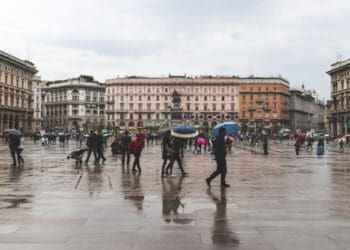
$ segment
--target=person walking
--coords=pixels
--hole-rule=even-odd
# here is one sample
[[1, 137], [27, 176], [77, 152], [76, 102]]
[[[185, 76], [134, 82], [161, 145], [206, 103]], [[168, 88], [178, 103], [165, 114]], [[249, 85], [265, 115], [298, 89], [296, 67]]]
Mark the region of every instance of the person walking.
[[96, 163], [97, 159], [96, 141], [97, 136], [95, 132], [91, 131], [90, 130], [89, 138], [88, 136], [86, 144], [88, 148], [88, 154], [86, 159], [85, 162], [87, 164], [90, 158], [92, 152], [94, 155], [94, 160]]
[[220, 128], [218, 137], [215, 139], [214, 144], [215, 160], [217, 164], [217, 168], [206, 180], [207, 185], [211, 188], [211, 181], [217, 176], [221, 174], [221, 186], [226, 188], [230, 187], [230, 185], [226, 183], [225, 177], [226, 177], [227, 170], [226, 161], [225, 157], [226, 157], [225, 139], [226, 133], [226, 129], [224, 128]]
[[[20, 136], [15, 135], [13, 134], [9, 134], [8, 137], [9, 147], [10, 151], [13, 161], [12, 167], [16, 167], [17, 165], [17, 160], [19, 166], [21, 162], [23, 163], [24, 161], [20, 154], [22, 150], [19, 149], [20, 143]], [[16, 160], [16, 156], [17, 154], [17, 158]]]
[[122, 165], [126, 164], [125, 163], [125, 155], [127, 159], [127, 166], [131, 165], [130, 164], [130, 152], [128, 150], [128, 146], [130, 143], [132, 139], [128, 131], [126, 130], [125, 130], [122, 135], [120, 141], [121, 141], [122, 159]]
[[187, 174], [188, 173], [184, 171], [182, 164], [181, 155], [182, 139], [180, 138], [175, 137], [172, 144], [172, 148], [170, 156], [170, 162], [167, 167], [166, 169], [166, 173], [169, 175], [173, 174], [172, 173], [173, 166], [175, 162], [175, 160], [178, 164], [179, 168], [182, 173], [182, 176], [186, 176]]
[[136, 135], [136, 139], [133, 140], [129, 145], [129, 152], [134, 154], [135, 159], [134, 159], [132, 171], [135, 172], [137, 172], [136, 167], [138, 168], [138, 172], [141, 173], [140, 159], [142, 150], [145, 146], [144, 140], [144, 136], [142, 132], [140, 130]]
[[266, 132], [264, 130], [262, 133], [262, 139], [263, 147], [264, 155], [266, 155], [267, 157], [268, 153], [268, 136]]
[[168, 160], [170, 161], [170, 156], [172, 144], [171, 141], [171, 131], [169, 130], [167, 130], [162, 140], [162, 156], [163, 162], [161, 174], [162, 177], [165, 176], [165, 167]]
[[96, 137], [96, 145], [97, 157], [98, 155], [97, 159], [97, 163], [96, 161], [94, 162], [98, 164], [100, 160], [101, 157], [104, 163], [106, 161], [106, 157], [105, 159], [103, 152], [104, 152], [104, 140], [103, 135], [101, 129], [100, 130], [99, 128], [98, 133]]
[[295, 147], [296, 155], [299, 155], [299, 153], [302, 143], [302, 136], [300, 132], [299, 131], [296, 137], [296, 140], [294, 145]]

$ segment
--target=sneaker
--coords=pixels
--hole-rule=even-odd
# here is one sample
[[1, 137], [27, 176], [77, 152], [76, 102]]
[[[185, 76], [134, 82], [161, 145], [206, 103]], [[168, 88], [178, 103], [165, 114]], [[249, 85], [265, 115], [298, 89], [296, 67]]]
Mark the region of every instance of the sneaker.
[[208, 187], [211, 187], [210, 180], [208, 177], [206, 180], [206, 185], [207, 183]]
[[220, 185], [225, 188], [229, 188], [231, 186], [229, 184], [225, 183]]

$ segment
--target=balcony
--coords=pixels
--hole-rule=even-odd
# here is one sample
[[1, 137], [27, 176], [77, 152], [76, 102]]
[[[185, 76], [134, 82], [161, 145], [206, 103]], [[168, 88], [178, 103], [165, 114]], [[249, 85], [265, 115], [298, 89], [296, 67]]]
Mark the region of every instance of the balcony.
[[113, 100], [108, 100], [107, 99], [106, 104], [114, 104], [116, 102]]
[[263, 99], [261, 98], [257, 98], [256, 102], [258, 103], [262, 103], [263, 101]]
[[250, 111], [255, 111], [257, 109], [253, 106], [251, 106], [247, 109]]

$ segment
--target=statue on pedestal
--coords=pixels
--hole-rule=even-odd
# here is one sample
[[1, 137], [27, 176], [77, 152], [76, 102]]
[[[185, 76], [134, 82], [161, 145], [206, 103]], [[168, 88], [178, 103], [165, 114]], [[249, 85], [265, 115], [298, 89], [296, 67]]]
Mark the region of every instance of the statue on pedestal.
[[172, 96], [172, 102], [174, 106], [175, 107], [179, 108], [181, 104], [181, 98], [179, 94], [175, 89]]

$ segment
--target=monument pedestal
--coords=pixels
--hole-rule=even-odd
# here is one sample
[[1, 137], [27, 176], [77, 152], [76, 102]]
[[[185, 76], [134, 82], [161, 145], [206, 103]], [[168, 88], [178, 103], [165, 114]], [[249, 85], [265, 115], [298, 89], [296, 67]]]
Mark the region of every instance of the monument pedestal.
[[183, 109], [180, 107], [172, 107], [170, 110], [171, 115], [171, 119], [170, 123], [171, 127], [174, 127], [178, 125], [183, 124]]

